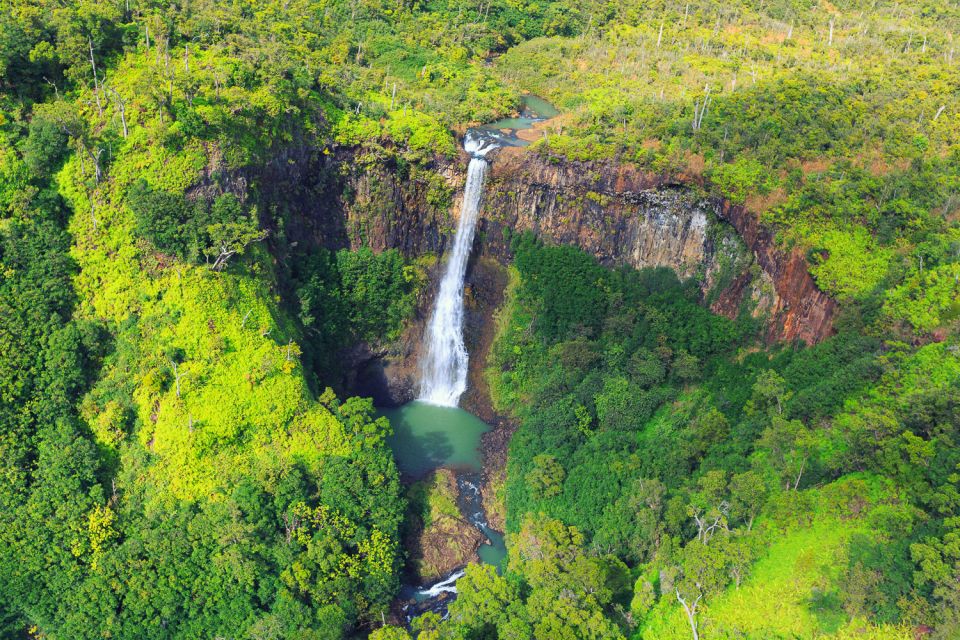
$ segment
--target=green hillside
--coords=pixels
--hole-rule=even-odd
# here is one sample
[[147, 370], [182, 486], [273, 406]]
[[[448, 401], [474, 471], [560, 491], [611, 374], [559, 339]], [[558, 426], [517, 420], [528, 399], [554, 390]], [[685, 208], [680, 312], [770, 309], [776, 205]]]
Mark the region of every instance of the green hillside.
[[[166, 638], [584, 639], [957, 638], [960, 628], [960, 6], [950, 2], [743, 0], [734, 1], [306, 0], [224, 2], [0, 0], [0, 638]], [[418, 564], [401, 546], [408, 498], [386, 439], [392, 430], [367, 398], [350, 397], [351, 347], [393, 355], [430, 295], [436, 254], [420, 245], [370, 246], [380, 227], [417, 228], [439, 248], [452, 228], [462, 136], [468, 127], [516, 114], [528, 92], [549, 100], [562, 114], [538, 126], [526, 154], [570, 171], [623, 165], [754, 215], [783, 254], [800, 253], [817, 286], [839, 305], [830, 335], [815, 345], [769, 342], [762, 313], [714, 314], [696, 278], [683, 280], [668, 268], [611, 268], [577, 247], [548, 245], [530, 233], [510, 234], [507, 289], [484, 373], [493, 409], [514, 427], [494, 508], [505, 515], [509, 561], [502, 574], [482, 564], [468, 567], [446, 619], [430, 612], [405, 625], [397, 601], [405, 567]]]

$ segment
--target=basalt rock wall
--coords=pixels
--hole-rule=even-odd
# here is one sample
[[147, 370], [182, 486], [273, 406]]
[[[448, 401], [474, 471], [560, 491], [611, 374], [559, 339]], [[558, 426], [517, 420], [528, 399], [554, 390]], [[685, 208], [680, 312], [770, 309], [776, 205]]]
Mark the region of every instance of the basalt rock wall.
[[[646, 172], [628, 163], [558, 161], [524, 149], [505, 148], [491, 154], [492, 166], [488, 177], [471, 268], [468, 274], [468, 328], [486, 324], [474, 314], [488, 314], [499, 300], [482, 300], [490, 268], [478, 269], [480, 258], [505, 264], [511, 259], [510, 238], [516, 232], [531, 231], [548, 243], [577, 245], [606, 265], [668, 266], [684, 277], [696, 277], [712, 310], [732, 318], [745, 310], [767, 319], [767, 340], [817, 342], [831, 334], [836, 303], [816, 287], [801, 252], [780, 250], [771, 231], [761, 225], [755, 215], [743, 207], [704, 194], [696, 184]], [[443, 253], [455, 227], [468, 158], [438, 159], [426, 165], [415, 166], [388, 159], [372, 160], [355, 150], [342, 150], [320, 159], [310, 170], [314, 180], [303, 208], [313, 213], [293, 219], [287, 237], [329, 248], [371, 246], [375, 251], [395, 247], [410, 257]], [[400, 346], [394, 345], [389, 354], [382, 349], [357, 349], [356, 388], [386, 404], [405, 402], [415, 393], [416, 350], [432, 297], [428, 291], [419, 309], [419, 319]]]
[[700, 275], [705, 284], [718, 266], [717, 251], [736, 252], [736, 241], [725, 243], [722, 234], [711, 233], [710, 226], [717, 221], [718, 203], [678, 184], [668, 183], [637, 171], [632, 166], [609, 163], [553, 163], [536, 154], [519, 149], [504, 149], [495, 156], [486, 189], [481, 226], [482, 251], [503, 257], [509, 257], [509, 237], [515, 232], [532, 231], [548, 243], [577, 245], [608, 266], [627, 264], [637, 268], [656, 266], [671, 267], [683, 277]]
[[521, 149], [504, 149], [495, 154], [486, 192], [480, 234], [482, 251], [504, 258], [509, 256], [509, 236], [516, 231], [532, 231], [547, 242], [577, 245], [608, 265], [627, 264], [636, 267], [669, 266], [683, 276], [696, 276], [713, 311], [734, 318], [748, 302], [754, 314], [768, 317], [767, 340], [818, 342], [831, 334], [836, 305], [832, 299], [817, 288], [801, 251], [784, 251], [776, 245], [773, 232], [760, 224], [756, 215], [739, 205], [702, 194], [695, 185], [643, 171], [634, 165], [612, 162], [561, 162]]
[[[734, 227], [752, 252], [763, 271], [763, 275], [771, 281], [777, 293], [776, 302], [770, 315], [767, 331], [768, 341], [789, 340], [799, 340], [811, 344], [819, 342], [833, 333], [833, 322], [837, 309], [835, 301], [818, 288], [808, 270], [805, 257], [800, 250], [785, 251], [777, 247], [772, 230], [762, 226], [756, 215], [743, 207], [724, 201], [720, 209], [720, 216]], [[726, 311], [720, 307], [719, 312]]]
[[462, 189], [465, 164], [458, 159], [438, 158], [426, 164], [406, 162], [391, 154], [375, 154], [354, 149], [340, 149], [334, 153], [291, 164], [286, 171], [288, 179], [271, 181], [270, 189], [278, 193], [278, 199], [295, 200], [298, 214], [290, 217], [285, 230], [287, 237], [300, 243], [332, 249], [369, 247], [376, 251], [395, 248], [411, 257], [432, 253], [442, 253], [454, 229], [459, 205], [458, 191]]

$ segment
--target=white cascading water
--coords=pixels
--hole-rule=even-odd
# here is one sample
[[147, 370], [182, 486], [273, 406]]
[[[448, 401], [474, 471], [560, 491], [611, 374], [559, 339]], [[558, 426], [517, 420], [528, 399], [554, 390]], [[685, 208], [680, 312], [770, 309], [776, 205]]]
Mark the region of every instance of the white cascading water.
[[494, 140], [468, 132], [463, 147], [471, 156], [468, 168], [459, 221], [451, 253], [439, 289], [433, 314], [427, 327], [424, 356], [421, 363], [420, 400], [435, 405], [456, 407], [467, 385], [468, 356], [463, 337], [463, 309], [464, 280], [480, 206], [484, 182], [489, 165], [485, 155], [498, 146]]
[[443, 593], [457, 593], [456, 581], [465, 575], [465, 570], [458, 570], [443, 580], [428, 588], [421, 589], [417, 592], [421, 597], [431, 598]]

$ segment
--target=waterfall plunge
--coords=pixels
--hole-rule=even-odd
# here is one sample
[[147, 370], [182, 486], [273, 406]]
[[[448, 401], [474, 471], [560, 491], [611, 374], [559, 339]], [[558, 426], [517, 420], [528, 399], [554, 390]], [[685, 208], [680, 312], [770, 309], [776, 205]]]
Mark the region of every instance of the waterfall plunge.
[[480, 206], [485, 178], [489, 165], [484, 155], [498, 146], [495, 141], [468, 132], [464, 142], [464, 149], [471, 155], [458, 225], [453, 245], [426, 334], [424, 357], [421, 364], [420, 400], [437, 405], [455, 407], [467, 386], [468, 356], [463, 337], [463, 309], [464, 280]]

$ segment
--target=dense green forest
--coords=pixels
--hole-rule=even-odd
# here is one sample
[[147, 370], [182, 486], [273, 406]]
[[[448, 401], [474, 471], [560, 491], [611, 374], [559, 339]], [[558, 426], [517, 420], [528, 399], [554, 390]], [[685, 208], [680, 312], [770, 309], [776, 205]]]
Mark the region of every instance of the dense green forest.
[[[225, 2], [0, 0], [0, 638], [536, 638], [955, 638], [960, 636], [960, 50], [960, 8], [953, 2], [873, 0], [655, 0], [648, 2], [589, 0], [308, 0]], [[774, 232], [779, 247], [803, 251], [816, 284], [839, 302], [835, 334], [816, 345], [764, 343], [761, 317], [720, 318], [705, 308], [699, 286], [666, 269], [609, 269], [576, 248], [547, 246], [526, 233], [513, 238], [509, 286], [486, 371], [494, 406], [517, 425], [498, 495], [505, 513], [509, 559], [504, 571], [472, 564], [445, 619], [426, 613], [404, 629], [391, 607], [400, 589], [406, 497], [387, 439], [392, 430], [368, 400], [343, 394], [344, 346], [389, 344], [403, 334], [428, 286], [433, 256], [315, 247], [291, 230], [329, 192], [301, 175], [324, 166], [330, 180], [384, 166], [423, 190], [430, 207], [446, 212], [453, 192], [435, 168], [453, 160], [465, 127], [513, 114], [526, 91], [544, 96], [561, 110], [527, 151], [556, 164], [596, 161], [628, 163], [746, 207]]]

